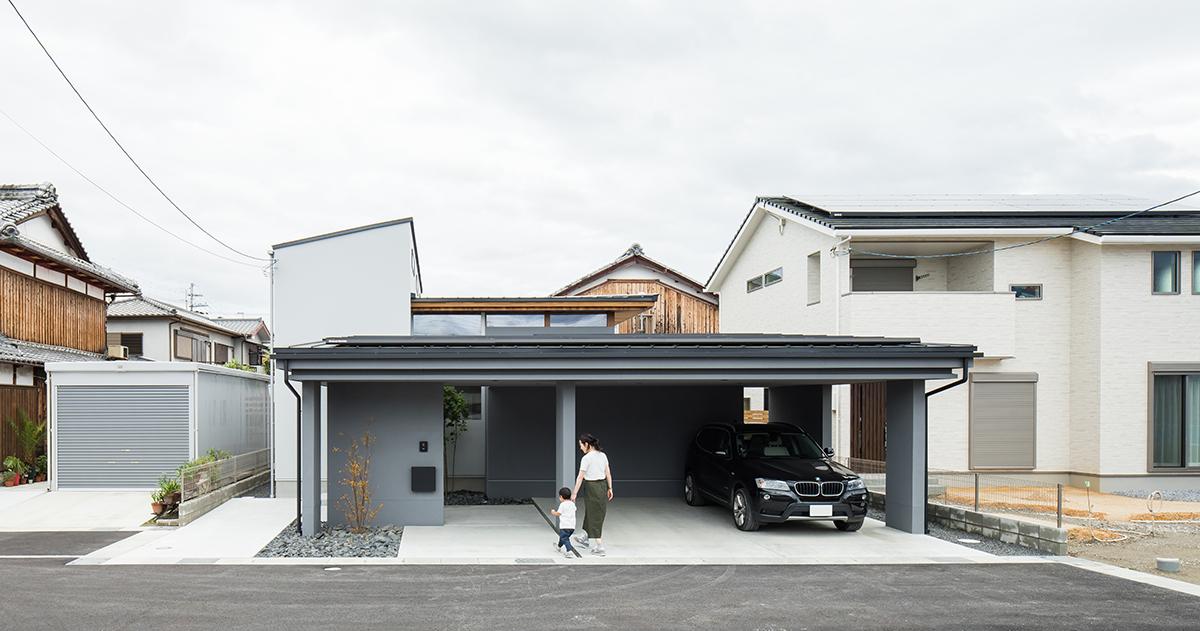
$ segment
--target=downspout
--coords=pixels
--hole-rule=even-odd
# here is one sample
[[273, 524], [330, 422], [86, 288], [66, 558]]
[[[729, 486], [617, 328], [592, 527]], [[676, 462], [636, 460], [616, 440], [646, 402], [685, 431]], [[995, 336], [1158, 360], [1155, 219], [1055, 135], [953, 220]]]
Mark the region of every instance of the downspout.
[[926, 402], [925, 411], [925, 450], [924, 485], [925, 503], [924, 501], [926, 516], [924, 521], [925, 527], [925, 534], [929, 535], [928, 516], [928, 494], [929, 464], [928, 443], [929, 429], [928, 424], [929, 412], [929, 398], [932, 396], [960, 385], [966, 382], [969, 376], [969, 365], [968, 360], [964, 357], [963, 362], [961, 378], [951, 383], [947, 384], [925, 393]]
[[841, 280], [840, 265], [838, 259], [842, 255], [838, 252], [842, 246], [850, 241], [852, 237], [848, 236], [835, 244], [830, 250], [832, 256], [835, 263], [834, 269], [835, 275], [835, 294], [834, 298], [835, 314], [835, 335], [841, 335], [841, 322], [840, 318], [842, 294], [841, 289]]
[[292, 392], [296, 399], [296, 505], [297, 534], [303, 535], [301, 517], [301, 487], [302, 479], [301, 466], [302, 448], [300, 443], [302, 426], [302, 398], [300, 394], [291, 384], [289, 367], [287, 362], [283, 362], [284, 382], [287, 388]]

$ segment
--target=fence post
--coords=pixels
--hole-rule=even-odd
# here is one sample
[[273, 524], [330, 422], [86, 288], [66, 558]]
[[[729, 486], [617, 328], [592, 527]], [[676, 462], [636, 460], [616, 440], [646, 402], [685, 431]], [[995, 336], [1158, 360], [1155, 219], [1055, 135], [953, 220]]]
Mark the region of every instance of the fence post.
[[1061, 529], [1063, 526], [1063, 483], [1057, 483], [1057, 501], [1056, 505], [1057, 527]]
[[978, 473], [974, 473], [974, 511], [979, 513], [980, 493], [980, 477]]

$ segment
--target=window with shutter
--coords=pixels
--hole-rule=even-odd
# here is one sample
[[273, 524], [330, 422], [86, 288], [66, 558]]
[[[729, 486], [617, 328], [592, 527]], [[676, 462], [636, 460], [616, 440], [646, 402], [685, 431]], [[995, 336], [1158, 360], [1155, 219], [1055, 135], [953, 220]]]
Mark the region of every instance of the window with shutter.
[[119, 336], [119, 344], [127, 347], [130, 356], [139, 356], [143, 355], [143, 333], [121, 333]]
[[976, 373], [971, 376], [970, 403], [969, 451], [970, 467], [974, 469], [1033, 469], [1036, 465], [1036, 373]]

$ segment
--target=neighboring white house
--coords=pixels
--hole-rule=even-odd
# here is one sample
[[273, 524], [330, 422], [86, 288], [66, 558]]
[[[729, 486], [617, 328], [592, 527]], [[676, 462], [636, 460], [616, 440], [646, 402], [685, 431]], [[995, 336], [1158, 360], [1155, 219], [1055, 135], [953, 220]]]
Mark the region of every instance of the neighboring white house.
[[109, 304], [107, 312], [107, 334], [109, 346], [125, 346], [130, 358], [158, 361], [191, 361], [205, 363], [224, 364], [231, 360], [257, 367], [261, 366], [262, 356], [271, 341], [270, 332], [261, 318], [216, 318], [144, 296], [137, 296], [117, 300]]
[[[1089, 480], [1108, 490], [1195, 487], [1200, 477], [1200, 208], [1182, 203], [1127, 218], [1122, 216], [1154, 205], [1153, 201], [1110, 195], [943, 195], [935, 196], [758, 198], [705, 287], [721, 296], [720, 331], [919, 337], [924, 342], [973, 343], [980, 349], [968, 383], [929, 398], [929, 465], [934, 469], [1033, 472], [1073, 483]], [[881, 459], [883, 440], [879, 387], [839, 385], [833, 401], [838, 454]]]
[[[272, 325], [274, 329], [274, 346], [293, 346], [319, 342], [329, 335], [409, 335], [411, 330], [411, 298], [420, 295], [422, 289], [415, 234], [411, 218], [404, 218], [281, 243], [272, 247]], [[296, 400], [283, 377], [285, 366], [275, 365], [272, 371], [274, 410], [274, 468], [277, 496], [296, 496]], [[323, 430], [322, 445], [329, 444]], [[292, 383], [298, 391], [300, 383]]]

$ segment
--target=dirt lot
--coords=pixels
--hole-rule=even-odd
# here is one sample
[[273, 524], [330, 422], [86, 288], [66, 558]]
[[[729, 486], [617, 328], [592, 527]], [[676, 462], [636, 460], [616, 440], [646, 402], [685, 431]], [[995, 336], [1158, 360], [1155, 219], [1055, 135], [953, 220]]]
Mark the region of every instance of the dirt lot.
[[[1176, 526], [1168, 532], [1163, 525], [1155, 534], [1146, 536], [1132, 536], [1124, 541], [1105, 543], [1093, 543], [1071, 542], [1069, 549], [1070, 555], [1103, 562], [1118, 566], [1185, 581], [1200, 584], [1200, 526]], [[1175, 574], [1158, 572], [1154, 559], [1159, 557], [1179, 558], [1181, 562], [1181, 571]]]

